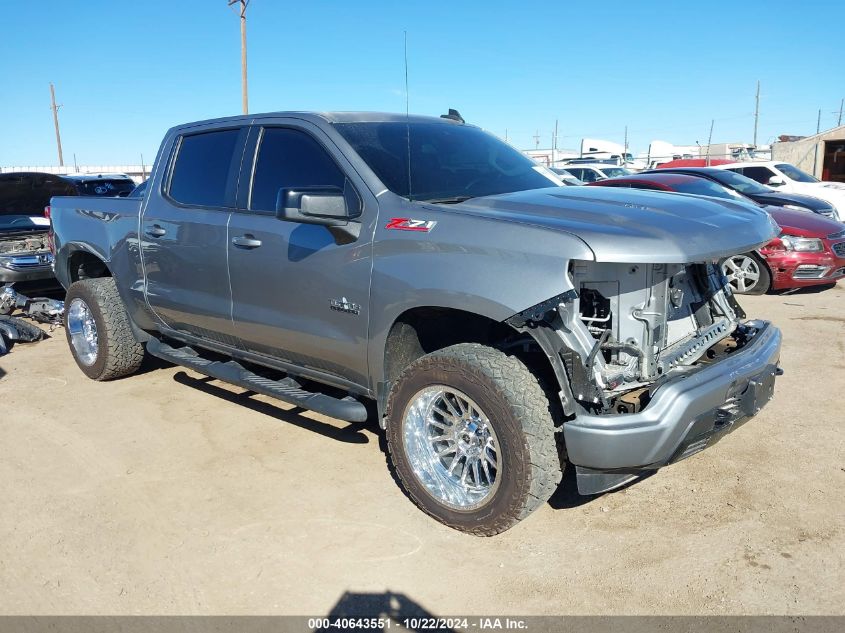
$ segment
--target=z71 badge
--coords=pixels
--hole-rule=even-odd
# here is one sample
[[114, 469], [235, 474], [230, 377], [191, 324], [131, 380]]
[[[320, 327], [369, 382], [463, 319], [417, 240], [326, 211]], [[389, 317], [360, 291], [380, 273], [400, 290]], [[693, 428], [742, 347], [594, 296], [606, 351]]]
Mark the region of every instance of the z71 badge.
[[409, 218], [392, 218], [385, 226], [386, 229], [407, 231], [430, 232], [436, 224], [436, 221], [430, 220], [420, 220]]

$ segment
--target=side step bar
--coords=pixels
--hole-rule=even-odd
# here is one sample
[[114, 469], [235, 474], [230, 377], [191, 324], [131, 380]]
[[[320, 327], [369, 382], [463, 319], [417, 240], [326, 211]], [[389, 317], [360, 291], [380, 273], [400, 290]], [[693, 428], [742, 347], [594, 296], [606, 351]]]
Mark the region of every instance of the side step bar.
[[197, 372], [279, 400], [286, 403], [349, 422], [364, 422], [367, 418], [367, 411], [363, 403], [349, 396], [340, 399], [321, 393], [306, 391], [297, 381], [290, 377], [279, 380], [273, 380], [257, 375], [233, 360], [227, 362], [213, 361], [202, 357], [194, 348], [187, 346], [175, 348], [154, 338], [146, 343], [146, 350], [152, 355], [174, 364], [183, 366]]

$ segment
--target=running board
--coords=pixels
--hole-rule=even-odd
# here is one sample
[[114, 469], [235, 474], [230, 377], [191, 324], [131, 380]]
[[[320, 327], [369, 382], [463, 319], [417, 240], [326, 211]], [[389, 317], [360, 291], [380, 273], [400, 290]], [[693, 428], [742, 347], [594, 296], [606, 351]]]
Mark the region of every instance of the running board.
[[339, 399], [326, 394], [307, 391], [297, 381], [290, 377], [279, 380], [268, 379], [248, 370], [236, 361], [232, 360], [226, 362], [214, 361], [202, 357], [194, 348], [187, 346], [175, 348], [154, 338], [146, 343], [146, 350], [152, 355], [174, 364], [183, 366], [210, 377], [224, 381], [295, 406], [310, 410], [338, 419], [351, 422], [364, 422], [367, 418], [367, 411], [363, 403], [349, 396]]

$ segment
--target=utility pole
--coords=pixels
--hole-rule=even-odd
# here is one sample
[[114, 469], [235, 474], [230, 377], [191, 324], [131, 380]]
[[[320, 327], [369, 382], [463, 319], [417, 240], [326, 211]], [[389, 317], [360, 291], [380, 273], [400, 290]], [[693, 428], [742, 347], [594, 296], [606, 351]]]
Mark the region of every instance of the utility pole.
[[535, 149], [538, 149], [539, 147], [539, 141], [540, 137], [539, 134], [539, 130], [537, 130], [533, 138], [535, 139]]
[[59, 166], [64, 166], [62, 149], [58, 117], [58, 108], [62, 106], [56, 104], [54, 87], [52, 83], [50, 83], [51, 101], [51, 107], [53, 115], [57, 146], [59, 163]]
[[712, 138], [712, 134], [715, 120], [712, 118], [711, 123], [710, 130], [708, 138], [708, 144], [706, 154], [706, 166], [710, 167], [710, 149]]
[[247, 51], [246, 28], [246, 11], [250, 0], [228, 0], [228, 6], [239, 5], [240, 28], [241, 38], [241, 63], [242, 85], [242, 104], [243, 114], [248, 114], [248, 94], [247, 71]]
[[822, 111], [820, 108], [818, 112], [817, 127], [816, 134], [819, 134], [820, 132], [820, 127], [821, 115]]
[[556, 151], [558, 148], [558, 120], [556, 119], [555, 123], [555, 127], [553, 143], [553, 149]]
[[[628, 131], [627, 124], [624, 129], [624, 154], [627, 155], [628, 153]], [[623, 166], [626, 161], [627, 156], [623, 156]]]
[[757, 84], [756, 98], [755, 109], [754, 122], [753, 145], [756, 149], [757, 143], [759, 112], [760, 88], [760, 82], [758, 79]]
[[845, 106], [845, 97], [841, 100], [837, 127], [842, 125], [843, 110], [843, 106]]

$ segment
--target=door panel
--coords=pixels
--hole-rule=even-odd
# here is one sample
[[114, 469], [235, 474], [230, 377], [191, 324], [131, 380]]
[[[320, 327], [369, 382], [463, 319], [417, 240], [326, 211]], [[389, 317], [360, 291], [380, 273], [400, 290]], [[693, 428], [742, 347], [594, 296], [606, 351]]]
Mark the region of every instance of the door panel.
[[235, 204], [241, 159], [248, 127], [208, 130], [176, 138], [170, 174], [159, 190], [149, 192], [141, 223], [141, 246], [146, 282], [146, 298], [152, 310], [170, 328], [231, 345], [237, 345], [231, 318], [231, 298], [227, 268], [228, 224]]
[[[376, 216], [376, 202], [343, 157], [318, 128], [301, 124], [290, 124], [284, 127], [266, 127], [258, 140], [257, 163], [249, 203], [250, 211], [233, 213], [229, 228], [229, 273], [232, 291], [232, 313], [235, 331], [245, 349], [334, 375], [344, 380], [367, 387], [367, 340], [372, 240]], [[337, 244], [327, 227], [279, 220], [270, 206], [275, 206], [276, 193], [280, 188], [305, 186], [351, 186], [356, 190], [362, 201], [360, 237], [352, 243]], [[258, 240], [261, 246], [237, 246], [232, 240]]]
[[[144, 214], [141, 240], [146, 279], [146, 294], [149, 305], [160, 319], [171, 328], [222, 342], [235, 343], [230, 314], [231, 298], [228, 286], [228, 272], [226, 264], [227, 225], [232, 212], [214, 210], [184, 209], [165, 204], [148, 206]], [[150, 234], [163, 232], [158, 237]]]
[[[230, 224], [231, 238], [247, 235], [262, 242], [259, 248], [244, 248], [229, 244], [229, 264], [232, 289], [234, 328], [245, 349], [330, 373], [361, 385], [365, 385], [371, 243], [367, 242], [338, 246], [326, 227], [282, 221], [270, 216], [234, 214]], [[341, 309], [344, 300], [357, 306], [357, 314], [351, 304], [346, 311]], [[333, 310], [331, 299], [339, 302]]]

